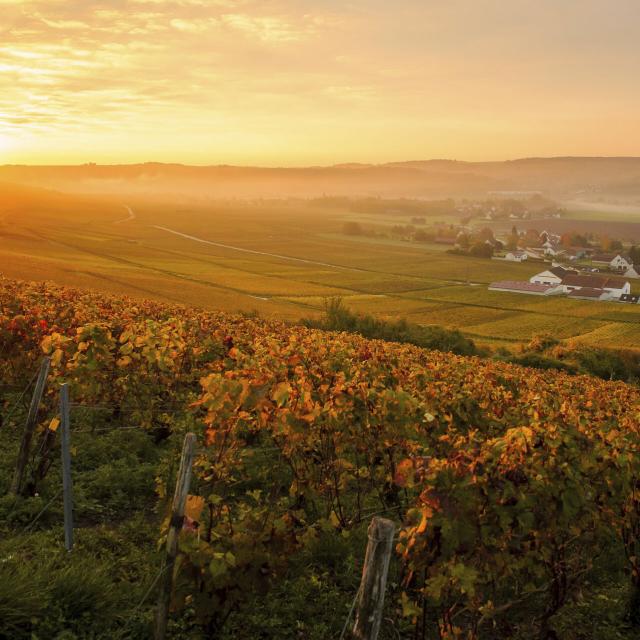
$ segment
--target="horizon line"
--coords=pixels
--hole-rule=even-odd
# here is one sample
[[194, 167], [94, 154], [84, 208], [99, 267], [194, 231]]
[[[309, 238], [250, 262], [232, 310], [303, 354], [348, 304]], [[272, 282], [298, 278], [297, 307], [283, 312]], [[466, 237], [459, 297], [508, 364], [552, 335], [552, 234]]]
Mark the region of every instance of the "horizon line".
[[550, 161], [557, 160], [640, 160], [640, 156], [608, 156], [604, 155], [590, 156], [562, 155], [560, 156], [529, 156], [496, 160], [462, 160], [450, 158], [437, 158], [389, 161], [381, 162], [353, 162], [347, 161], [330, 164], [286, 165], [275, 165], [231, 164], [227, 163], [205, 164], [158, 161], [151, 160], [135, 162], [125, 162], [105, 163], [90, 161], [74, 164], [46, 164], [24, 163], [9, 163], [0, 165], [0, 168], [17, 168], [21, 167], [44, 168], [55, 168], [110, 167], [129, 167], [150, 165], [175, 166], [194, 168], [232, 168], [255, 169], [328, 169], [332, 168], [385, 167], [396, 165], [406, 165], [422, 163], [442, 163], [475, 165], [482, 164], [500, 164], [546, 160]]

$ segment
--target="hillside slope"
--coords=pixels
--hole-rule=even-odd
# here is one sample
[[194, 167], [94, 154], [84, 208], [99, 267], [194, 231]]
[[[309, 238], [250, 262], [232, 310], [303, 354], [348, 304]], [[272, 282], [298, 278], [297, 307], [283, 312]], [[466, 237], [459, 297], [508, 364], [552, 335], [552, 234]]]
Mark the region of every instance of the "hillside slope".
[[465, 197], [484, 196], [491, 191], [542, 191], [559, 198], [588, 197], [619, 198], [637, 203], [640, 192], [640, 158], [577, 157], [534, 158], [500, 162], [469, 162], [440, 160], [401, 162], [375, 165], [355, 164], [313, 167], [251, 167], [220, 165], [212, 166], [194, 166], [148, 162], [134, 165], [31, 166], [9, 165], [0, 166], [0, 180], [35, 185], [67, 191], [100, 193], [137, 194], [161, 199], [169, 194], [200, 198], [311, 197], [326, 195], [408, 197]]
[[[357, 590], [366, 526], [373, 513], [393, 518], [399, 529], [383, 638], [429, 637], [438, 627], [443, 638], [511, 638], [533, 638], [554, 630], [569, 639], [614, 629], [617, 638], [633, 638], [625, 612], [627, 594], [640, 587], [638, 473], [640, 389], [628, 385], [531, 369], [255, 319], [76, 291], [53, 285], [0, 281], [0, 374], [4, 388], [24, 389], [44, 352], [51, 358], [52, 373], [41, 415], [43, 436], [56, 410], [57, 382], [69, 382], [74, 410], [73, 429], [80, 431], [74, 465], [84, 468], [102, 464], [100, 477], [77, 475], [79, 540], [94, 539], [96, 523], [113, 525], [117, 511], [101, 522], [99, 505], [112, 505], [110, 466], [117, 464], [117, 449], [102, 458], [94, 451], [97, 442], [131, 427], [130, 447], [142, 436], [162, 454], [146, 454], [146, 477], [156, 475], [157, 498], [142, 491], [135, 506], [159, 526], [153, 510], [162, 513], [175, 475], [175, 456], [185, 431], [196, 432], [200, 445], [191, 492], [202, 499], [193, 517], [201, 526], [183, 531], [174, 605], [175, 637], [265, 638], [337, 638], [347, 612], [343, 606]], [[152, 616], [151, 604], [106, 618], [89, 609], [80, 638], [127, 630], [128, 637], [146, 637], [140, 615]], [[29, 562], [42, 536], [17, 542], [23, 523], [11, 516], [2, 549], [14, 556], [0, 567], [9, 576], [15, 563]], [[14, 459], [19, 413], [6, 417], [18, 394], [4, 391], [5, 447]], [[45, 473], [21, 507], [56, 496], [59, 476]], [[581, 604], [601, 608], [603, 593], [610, 613], [583, 626]], [[38, 521], [49, 546], [55, 545], [57, 522], [45, 519]], [[25, 622], [24, 637], [40, 629], [41, 618], [34, 614]], [[106, 541], [99, 554], [114, 561], [122, 551]], [[135, 636], [127, 625], [133, 616], [139, 622]], [[122, 494], [135, 496], [135, 483], [129, 483]], [[149, 548], [147, 562], [154, 556], [148, 538], [139, 551]], [[0, 482], [8, 481], [10, 465], [3, 467]]]

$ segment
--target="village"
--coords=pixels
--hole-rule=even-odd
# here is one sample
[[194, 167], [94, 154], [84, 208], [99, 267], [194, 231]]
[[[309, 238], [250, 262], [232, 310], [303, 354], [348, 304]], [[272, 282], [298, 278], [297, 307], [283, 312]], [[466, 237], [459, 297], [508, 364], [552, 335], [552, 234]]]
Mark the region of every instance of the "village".
[[[632, 295], [630, 280], [640, 278], [633, 261], [639, 263], [635, 256], [621, 252], [599, 253], [594, 247], [564, 247], [560, 236], [544, 231], [539, 235], [540, 247], [527, 247], [508, 251], [502, 256], [493, 255], [493, 259], [512, 262], [551, 263], [548, 267], [531, 276], [528, 281], [518, 281], [508, 280], [493, 282], [489, 285], [488, 290], [543, 296], [551, 296], [564, 295], [572, 299], [599, 301], [613, 301], [634, 304], [640, 303], [640, 295]], [[637, 253], [634, 249], [630, 253]]]

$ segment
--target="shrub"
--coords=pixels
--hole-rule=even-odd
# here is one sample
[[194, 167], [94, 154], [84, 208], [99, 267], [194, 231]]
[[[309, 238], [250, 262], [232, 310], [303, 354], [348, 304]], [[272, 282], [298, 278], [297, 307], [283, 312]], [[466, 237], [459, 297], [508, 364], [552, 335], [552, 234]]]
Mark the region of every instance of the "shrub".
[[545, 370], [552, 369], [564, 371], [571, 373], [577, 373], [578, 371], [577, 366], [535, 353], [531, 353], [531, 352], [509, 358], [510, 362], [524, 366]]
[[356, 333], [368, 338], [381, 339], [387, 341], [413, 344], [420, 347], [445, 352], [450, 352], [460, 355], [475, 355], [479, 353], [474, 342], [463, 335], [460, 331], [448, 329], [437, 325], [425, 326], [409, 323], [405, 320], [389, 321], [378, 319], [368, 314], [355, 314], [349, 310], [341, 298], [326, 299], [324, 316], [320, 320], [306, 319], [302, 321], [306, 326], [320, 328], [326, 330]]

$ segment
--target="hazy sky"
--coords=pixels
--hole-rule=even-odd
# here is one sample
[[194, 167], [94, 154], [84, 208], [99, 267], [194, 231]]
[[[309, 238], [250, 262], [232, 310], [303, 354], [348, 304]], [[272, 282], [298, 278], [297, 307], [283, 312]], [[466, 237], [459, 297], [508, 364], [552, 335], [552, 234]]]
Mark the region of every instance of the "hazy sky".
[[0, 0], [0, 163], [49, 163], [166, 161], [276, 165], [293, 165], [437, 158], [496, 159], [538, 155], [640, 155], [640, 0], [260, 0]]

